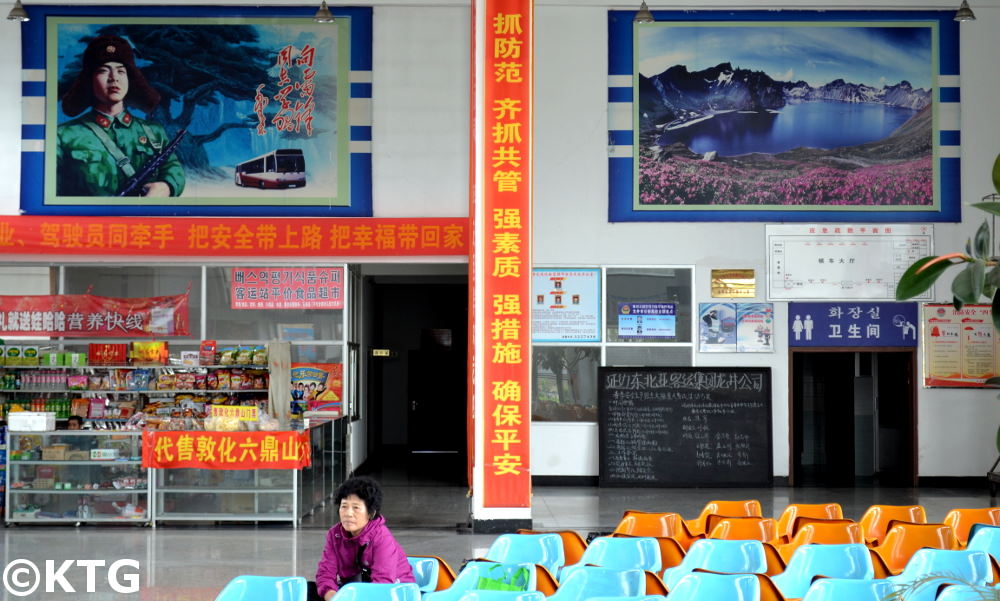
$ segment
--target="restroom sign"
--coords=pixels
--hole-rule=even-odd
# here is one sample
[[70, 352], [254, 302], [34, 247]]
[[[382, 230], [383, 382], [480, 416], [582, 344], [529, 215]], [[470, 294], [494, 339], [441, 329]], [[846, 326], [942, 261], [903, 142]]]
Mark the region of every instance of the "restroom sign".
[[790, 347], [916, 347], [919, 322], [917, 303], [868, 302], [793, 302], [788, 305], [788, 339]]

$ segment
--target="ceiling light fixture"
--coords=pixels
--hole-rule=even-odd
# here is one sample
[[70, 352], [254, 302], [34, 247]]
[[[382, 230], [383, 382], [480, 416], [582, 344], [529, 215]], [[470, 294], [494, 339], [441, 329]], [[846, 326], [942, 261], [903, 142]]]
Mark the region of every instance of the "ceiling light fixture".
[[954, 17], [955, 21], [963, 22], [976, 20], [976, 17], [969, 5], [967, 0], [962, 0], [962, 2]]
[[29, 16], [22, 4], [20, 0], [16, 0], [14, 6], [8, 14], [7, 19], [13, 21], [26, 22], [30, 20]]
[[646, 24], [655, 22], [655, 20], [647, 5], [646, 1], [642, 0], [641, 6], [634, 16], [633, 23]]
[[323, 0], [320, 7], [314, 16], [314, 21], [320, 23], [331, 23], [335, 21], [335, 17], [328, 8], [326, 0]]

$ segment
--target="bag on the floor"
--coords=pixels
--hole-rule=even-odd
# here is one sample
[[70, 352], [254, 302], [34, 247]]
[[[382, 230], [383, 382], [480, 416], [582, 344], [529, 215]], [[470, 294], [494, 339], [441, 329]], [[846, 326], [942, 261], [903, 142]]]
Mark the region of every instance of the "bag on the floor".
[[[514, 591], [522, 592], [528, 590], [530, 574], [527, 567], [523, 567], [519, 568], [511, 573], [508, 577], [504, 572], [503, 566], [498, 564], [491, 567], [488, 572], [489, 576], [480, 576], [476, 589], [483, 590]], [[499, 575], [494, 575], [494, 571], [500, 569]]]

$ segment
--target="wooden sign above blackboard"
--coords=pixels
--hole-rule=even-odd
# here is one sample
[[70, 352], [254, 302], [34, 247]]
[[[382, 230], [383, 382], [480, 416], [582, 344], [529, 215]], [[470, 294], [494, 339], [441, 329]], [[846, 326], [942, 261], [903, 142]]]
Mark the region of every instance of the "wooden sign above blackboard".
[[675, 486], [771, 486], [773, 481], [770, 369], [733, 367], [601, 367], [599, 373], [600, 486], [668, 487]]

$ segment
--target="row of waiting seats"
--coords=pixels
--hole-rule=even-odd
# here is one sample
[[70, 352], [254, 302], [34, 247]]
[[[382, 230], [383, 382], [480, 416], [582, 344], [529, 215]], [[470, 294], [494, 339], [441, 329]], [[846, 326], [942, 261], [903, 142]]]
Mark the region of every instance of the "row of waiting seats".
[[[885, 600], [890, 594], [907, 601], [984, 599], [981, 588], [1000, 581], [1000, 508], [951, 511], [943, 524], [926, 524], [926, 512], [919, 506], [872, 506], [858, 523], [845, 519], [837, 503], [788, 506], [778, 520], [762, 518], [759, 501], [711, 501], [695, 520], [684, 520], [679, 514], [627, 511], [614, 531], [587, 542], [574, 531], [547, 533], [524, 531], [515, 535], [501, 535], [493, 542], [482, 561], [469, 561], [457, 575], [441, 558], [410, 557], [418, 585], [388, 585], [381, 587], [348, 585], [337, 596], [337, 601], [417, 601], [422, 596], [424, 601], [542, 601], [586, 601], [597, 598], [616, 597], [651, 600], [669, 597], [669, 601], [786, 600]], [[531, 575], [525, 587], [537, 596], [510, 597], [509, 591], [478, 591], [481, 579], [526, 572]], [[218, 601], [261, 599], [299, 600], [296, 595], [245, 597], [248, 588], [234, 581], [218, 596]], [[923, 582], [935, 574], [948, 574], [938, 582]], [[245, 593], [225, 596], [235, 586]]]

